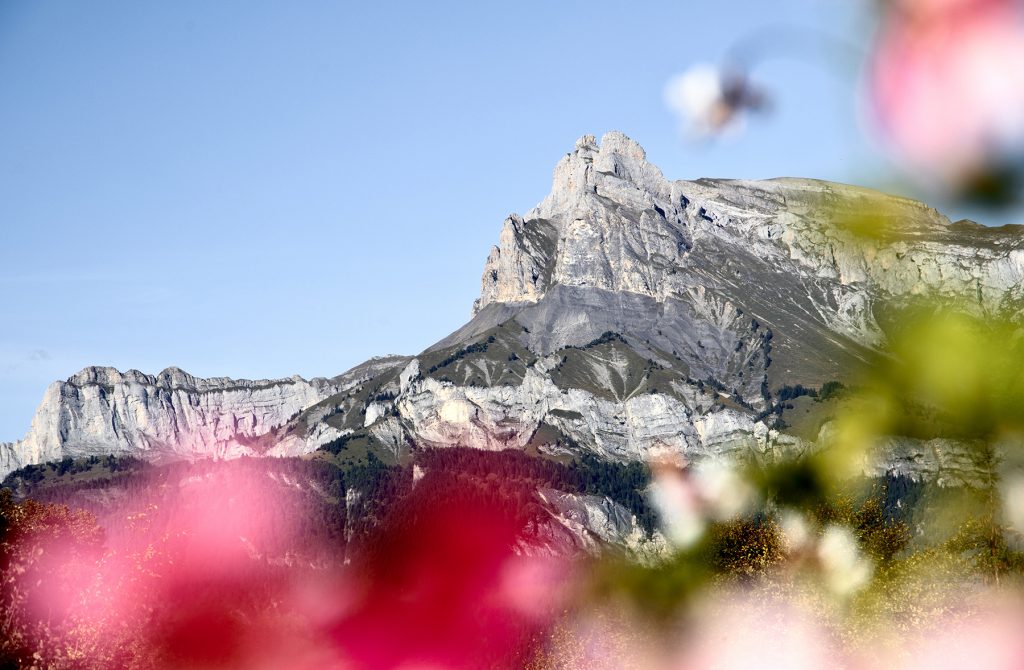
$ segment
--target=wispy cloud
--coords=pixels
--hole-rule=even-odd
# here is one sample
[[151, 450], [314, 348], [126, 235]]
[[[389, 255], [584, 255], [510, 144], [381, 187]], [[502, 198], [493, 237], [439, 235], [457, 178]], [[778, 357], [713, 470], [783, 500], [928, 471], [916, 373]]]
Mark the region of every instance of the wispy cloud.
[[12, 375], [20, 369], [31, 366], [45, 363], [53, 360], [52, 354], [47, 350], [40, 348], [36, 348], [22, 355], [14, 355], [5, 362], [0, 365], [0, 373], [6, 376]]

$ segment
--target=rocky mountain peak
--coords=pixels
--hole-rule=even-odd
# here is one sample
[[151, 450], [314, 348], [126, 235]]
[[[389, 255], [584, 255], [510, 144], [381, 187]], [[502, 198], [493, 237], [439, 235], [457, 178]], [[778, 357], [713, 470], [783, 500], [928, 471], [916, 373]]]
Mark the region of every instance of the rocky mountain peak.
[[196, 378], [178, 367], [172, 366], [161, 371], [156, 377], [156, 384], [160, 386], [165, 386], [169, 388], [178, 387], [194, 387], [196, 384]]
[[474, 314], [492, 302], [536, 302], [552, 284], [593, 286], [615, 290], [632, 290], [646, 285], [646, 279], [630, 272], [624, 275], [609, 254], [616, 255], [612, 246], [622, 244], [641, 249], [651, 241], [645, 237], [670, 216], [674, 221], [666, 244], [676, 250], [664, 249], [674, 256], [689, 244], [685, 221], [679, 208], [687, 199], [673, 196], [673, 185], [666, 181], [660, 170], [647, 161], [645, 149], [618, 130], [604, 134], [599, 145], [592, 134], [577, 139], [575, 148], [561, 159], [555, 167], [551, 192], [540, 204], [524, 216], [510, 215], [504, 223], [498, 246], [493, 247], [485, 268], [480, 299], [474, 304]]
[[604, 134], [599, 144], [593, 135], [585, 135], [578, 139], [573, 150], [565, 155], [555, 166], [551, 192], [526, 218], [567, 219], [592, 209], [594, 197], [614, 197], [620, 194], [623, 187], [645, 194], [665, 195], [667, 182], [659, 169], [647, 161], [645, 151], [638, 143], [621, 132], [613, 131]]
[[521, 217], [513, 214], [506, 219], [498, 246], [492, 249], [485, 264], [480, 297], [474, 305], [474, 313], [492, 302], [536, 302], [552, 285], [581, 286], [649, 294], [661, 291], [651, 270], [652, 262], [661, 265], [677, 263], [690, 245], [689, 214], [685, 212], [689, 199], [682, 194], [680, 184], [669, 182], [658, 168], [649, 163], [641, 145], [621, 132], [607, 132], [598, 143], [593, 135], [584, 135], [555, 167], [551, 192], [539, 205]]
[[91, 384], [108, 385], [122, 382], [125, 376], [118, 370], [112, 367], [104, 366], [88, 366], [75, 374], [68, 378], [67, 383], [79, 387]]
[[659, 186], [665, 180], [659, 169], [646, 161], [646, 152], [638, 143], [621, 132], [611, 131], [603, 136], [599, 144], [593, 135], [585, 135], [578, 139], [573, 150], [565, 155], [559, 162], [554, 171], [551, 194], [546, 202], [548, 206], [541, 208], [553, 213], [556, 204], [581, 195], [592, 195], [600, 180], [599, 175], [609, 176], [632, 183], [638, 188], [646, 190]]
[[[556, 165], [551, 193], [525, 215], [508, 217], [484, 267], [480, 295], [473, 308], [474, 316], [490, 304], [538, 303], [554, 286], [587, 288], [650, 297], [661, 303], [669, 299], [685, 299], [695, 293], [751, 308], [761, 302], [765, 320], [778, 301], [758, 295], [795, 280], [793, 289], [812, 303], [795, 309], [819, 315], [828, 328], [874, 347], [882, 337], [871, 309], [875, 298], [925, 295], [937, 292], [974, 301], [979, 310], [1001, 309], [1022, 297], [1020, 277], [1024, 276], [1024, 240], [1016, 229], [991, 229], [954, 225], [935, 210], [920, 203], [853, 186], [793, 178], [758, 181], [706, 179], [669, 181], [649, 162], [641, 145], [619, 132], [609, 132], [598, 141], [585, 134]], [[755, 289], [749, 280], [759, 276], [772, 279], [768, 286]], [[781, 296], [787, 302], [794, 298], [791, 291]]]

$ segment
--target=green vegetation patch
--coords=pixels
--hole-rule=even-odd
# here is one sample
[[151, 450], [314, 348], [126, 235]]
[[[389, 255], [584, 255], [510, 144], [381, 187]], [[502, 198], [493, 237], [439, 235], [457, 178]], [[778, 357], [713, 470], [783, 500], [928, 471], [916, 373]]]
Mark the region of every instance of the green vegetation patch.
[[473, 341], [426, 354], [420, 358], [420, 369], [423, 376], [464, 386], [492, 387], [497, 386], [517, 386], [522, 383], [528, 368], [537, 358], [520, 342], [521, 328], [511, 320], [478, 335]]
[[637, 353], [622, 336], [616, 333], [608, 332], [587, 344], [579, 347], [570, 346], [561, 350], [562, 360], [551, 372], [551, 377], [556, 386], [564, 390], [575, 388], [583, 389], [595, 396], [618, 402], [639, 394], [656, 392], [672, 393], [672, 381], [685, 382], [685, 375], [672, 369], [663, 367]]
[[374, 459], [390, 465], [397, 465], [401, 459], [396, 459], [393, 453], [368, 431], [358, 431], [337, 438], [326, 443], [319, 448], [316, 453], [329, 456], [332, 463], [344, 470], [349, 470], [364, 464]]

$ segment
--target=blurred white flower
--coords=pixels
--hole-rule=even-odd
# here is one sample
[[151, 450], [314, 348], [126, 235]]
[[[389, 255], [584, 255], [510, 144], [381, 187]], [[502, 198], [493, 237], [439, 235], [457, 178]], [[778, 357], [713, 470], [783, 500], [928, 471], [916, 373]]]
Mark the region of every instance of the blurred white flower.
[[693, 475], [698, 494], [706, 509], [709, 516], [717, 520], [726, 520], [738, 517], [749, 510], [755, 500], [756, 493], [753, 487], [737, 473], [729, 463], [721, 461], [705, 461], [694, 468]]
[[681, 468], [661, 465], [655, 467], [653, 481], [649, 490], [649, 497], [660, 518], [663, 530], [670, 541], [679, 548], [687, 548], [696, 543], [704, 533], [706, 523], [697, 490]]
[[709, 64], [700, 64], [669, 79], [664, 90], [665, 101], [670, 110], [678, 117], [684, 130], [689, 134], [700, 136], [719, 135], [740, 129], [743, 112], [762, 108], [765, 97], [741, 74], [730, 74]]
[[822, 567], [827, 585], [835, 595], [842, 597], [852, 594], [867, 584], [873, 573], [872, 561], [860, 553], [856, 538], [849, 528], [834, 524], [827, 527], [819, 541], [817, 554]]
[[1001, 487], [1001, 494], [1005, 521], [1014, 531], [1024, 534], [1024, 475], [1017, 474], [1004, 480]]
[[779, 523], [780, 528], [787, 552], [796, 552], [801, 550], [807, 546], [811, 539], [811, 535], [810, 528], [803, 514], [794, 510], [786, 510], [781, 513]]
[[679, 548], [690, 547], [702, 537], [709, 520], [722, 521], [738, 517], [749, 510], [755, 500], [756, 493], [753, 487], [741, 477], [731, 465], [722, 461], [707, 461], [695, 467], [685, 469], [679, 465], [657, 464], [653, 466], [653, 482], [649, 491], [650, 500], [658, 513], [666, 536]]

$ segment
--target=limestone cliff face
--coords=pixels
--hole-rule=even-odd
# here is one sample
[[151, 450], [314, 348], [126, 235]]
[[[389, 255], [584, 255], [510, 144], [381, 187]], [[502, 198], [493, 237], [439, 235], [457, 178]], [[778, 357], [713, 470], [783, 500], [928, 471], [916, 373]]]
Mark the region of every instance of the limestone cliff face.
[[[648, 296], [660, 302], [672, 299], [688, 300], [698, 291], [730, 302], [758, 304], [758, 298], [774, 294], [789, 304], [805, 302], [829, 329], [867, 344], [877, 344], [881, 336], [871, 309], [878, 299], [938, 293], [964, 298], [980, 310], [1017, 309], [1024, 290], [1024, 237], [1017, 228], [989, 229], [970, 223], [951, 225], [944, 216], [919, 203], [855, 187], [810, 180], [782, 179], [757, 182], [724, 180], [669, 181], [647, 161], [642, 147], [620, 133], [611, 132], [597, 144], [593, 136], [582, 137], [555, 169], [551, 194], [523, 217], [511, 216], [485, 265], [480, 298], [474, 305], [474, 315], [491, 303], [536, 303], [555, 284]], [[797, 295], [782, 295], [772, 290], [784, 277]], [[763, 316], [771, 322], [770, 304], [765, 303]]]
[[[1024, 288], [1024, 234], [1017, 228], [990, 229], [966, 222], [954, 224], [922, 204], [859, 188], [811, 180], [783, 179], [756, 182], [720, 180], [668, 181], [633, 140], [613, 131], [599, 141], [586, 135], [556, 165], [551, 193], [525, 216], [509, 215], [485, 264], [480, 295], [469, 322], [416, 356], [375, 359], [335, 379], [252, 381], [194, 378], [174, 368], [153, 376], [93, 367], [49, 388], [25, 440], [0, 446], [0, 472], [68, 456], [131, 452], [151, 459], [303, 454], [333, 440], [399, 456], [410, 448], [459, 445], [566, 455], [586, 452], [616, 460], [647, 459], [664, 453], [695, 459], [742, 450], [763, 458], [806, 446], [801, 439], [769, 427], [761, 416], [783, 384], [816, 385], [840, 377], [885, 342], [884, 305], [936, 294], [978, 311], [1020, 314]], [[956, 477], [962, 470], [954, 450], [926, 447], [895, 451], [891, 464], [911, 472]]]
[[[640, 460], [683, 454], [690, 458], [708, 455], [723, 455], [736, 450], [773, 454], [800, 441], [773, 430], [753, 418], [754, 412], [716, 407], [714, 390], [702, 391], [681, 381], [660, 391], [647, 389], [618, 398], [610, 397], [599, 388], [559, 388], [550, 372], [560, 358], [554, 355], [536, 363], [519, 385], [464, 385], [430, 377], [415, 379], [394, 404], [400, 420], [417, 443], [426, 446], [466, 445], [493, 450], [534, 446], [540, 451], [559, 456], [579, 455], [581, 449], [602, 457], [621, 461]], [[567, 437], [560, 444], [558, 435]]]
[[608, 498], [568, 493], [550, 489], [538, 491], [538, 497], [551, 509], [551, 521], [536, 528], [536, 539], [527, 546], [521, 547], [523, 553], [560, 555], [583, 554], [599, 555], [607, 546], [615, 546], [627, 556], [638, 562], [654, 564], [668, 556], [672, 550], [671, 545], [659, 530], [649, 535], [628, 510]]
[[285, 430], [292, 419], [324, 398], [349, 387], [388, 364], [388, 359], [370, 362], [334, 380], [293, 378], [255, 381], [223, 378], [200, 379], [171, 367], [154, 376], [131, 370], [123, 373], [108, 367], [88, 367], [63, 382], [55, 382], [48, 388], [25, 438], [17, 442], [0, 444], [0, 474], [28, 465], [73, 457], [110, 454], [129, 455], [150, 459], [232, 458], [244, 455], [287, 455], [305, 453], [341, 433], [323, 424], [301, 435]]
[[[745, 450], [765, 457], [807, 447], [802, 440], [770, 428], [758, 415], [772, 390], [784, 384], [816, 385], [844, 376], [885, 343], [884, 308], [926, 296], [943, 298], [976, 312], [1021, 315], [1024, 233], [1017, 227], [991, 229], [967, 222], [953, 223], [921, 203], [860, 188], [812, 180], [782, 179], [757, 182], [724, 180], [667, 181], [636, 142], [614, 131], [600, 140], [585, 135], [555, 168], [551, 194], [529, 213], [508, 217], [484, 267], [481, 290], [470, 322], [422, 355], [404, 372], [403, 392], [393, 405], [400, 424], [422, 445], [469, 444], [488, 449], [533, 447], [553, 453], [589, 450], [605, 458], [631, 460], [671, 453], [691, 459]], [[910, 441], [890, 446], [886, 460], [867, 466], [875, 475], [893, 468], [911, 475], [969, 482], [973, 472], [954, 445], [918, 445]], [[622, 344], [595, 343], [606, 330], [623, 336]], [[488, 338], [499, 353], [473, 352]], [[535, 358], [528, 366], [517, 364], [516, 355]]]
[[552, 193], [523, 218], [513, 215], [507, 219], [498, 244], [492, 251], [485, 266], [480, 299], [474, 304], [474, 313], [493, 302], [538, 301], [550, 285], [582, 286], [650, 295], [663, 295], [665, 275], [680, 263], [691, 243], [690, 229], [684, 224], [680, 190], [664, 179], [659, 170], [646, 161], [642, 147], [620, 133], [608, 133], [599, 148], [592, 135], [579, 139], [573, 152], [562, 158], [555, 170]]

